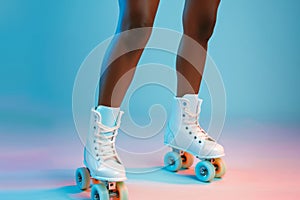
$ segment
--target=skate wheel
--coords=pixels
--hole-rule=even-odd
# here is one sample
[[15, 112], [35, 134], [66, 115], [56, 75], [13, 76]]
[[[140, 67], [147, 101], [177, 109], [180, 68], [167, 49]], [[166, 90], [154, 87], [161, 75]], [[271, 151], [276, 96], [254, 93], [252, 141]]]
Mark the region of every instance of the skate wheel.
[[90, 186], [90, 174], [87, 168], [83, 167], [77, 169], [75, 174], [76, 182], [77, 185], [80, 190], [85, 190], [89, 188]]
[[194, 162], [194, 158], [192, 154], [186, 152], [185, 151], [183, 155], [181, 155], [182, 163], [182, 168], [187, 169], [192, 166], [193, 162]]
[[169, 152], [165, 155], [164, 159], [164, 163], [167, 170], [175, 172], [179, 170], [180, 169], [182, 165], [182, 161], [181, 157], [178, 153], [174, 152]]
[[117, 190], [119, 195], [119, 199], [122, 200], [128, 200], [128, 190], [124, 182], [117, 182]]
[[211, 181], [215, 176], [215, 168], [211, 162], [207, 161], [202, 161], [198, 163], [195, 168], [195, 173], [197, 177], [200, 181], [207, 182]]
[[215, 177], [219, 178], [223, 176], [225, 174], [226, 170], [226, 166], [224, 161], [220, 158], [215, 158], [217, 159], [213, 159], [212, 164], [214, 165], [215, 169]]
[[91, 199], [94, 200], [109, 200], [109, 193], [105, 185], [100, 183], [100, 184], [93, 185], [91, 192]]

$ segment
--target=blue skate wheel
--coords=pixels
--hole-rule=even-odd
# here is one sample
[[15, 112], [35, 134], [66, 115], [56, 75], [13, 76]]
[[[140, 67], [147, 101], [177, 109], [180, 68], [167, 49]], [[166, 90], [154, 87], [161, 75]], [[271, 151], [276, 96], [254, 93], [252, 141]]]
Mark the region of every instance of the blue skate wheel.
[[181, 157], [178, 153], [174, 152], [169, 152], [165, 155], [164, 160], [164, 164], [166, 169], [170, 171], [175, 172], [179, 170], [182, 166], [182, 161]]
[[90, 174], [87, 168], [83, 167], [77, 169], [75, 174], [76, 182], [77, 185], [80, 190], [85, 190], [89, 188], [90, 186]]
[[204, 182], [208, 182], [212, 180], [215, 176], [215, 168], [213, 164], [208, 161], [202, 161], [198, 163], [195, 168], [195, 172], [196, 176], [200, 181]]
[[101, 184], [96, 184], [92, 186], [91, 195], [91, 199], [94, 200], [108, 200], [110, 199], [108, 191], [105, 185], [100, 183]]
[[128, 190], [124, 182], [117, 182], [117, 184], [116, 184], [119, 197], [120, 200], [128, 200]]

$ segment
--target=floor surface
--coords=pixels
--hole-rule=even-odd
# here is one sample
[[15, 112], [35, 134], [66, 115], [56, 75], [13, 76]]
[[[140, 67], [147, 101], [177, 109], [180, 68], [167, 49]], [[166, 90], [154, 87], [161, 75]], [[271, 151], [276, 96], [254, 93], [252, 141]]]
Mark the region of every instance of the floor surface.
[[[254, 121], [244, 121], [236, 125], [232, 123], [226, 124], [220, 142], [225, 146], [226, 152], [227, 173], [224, 178], [215, 180], [211, 183], [201, 183], [195, 177], [193, 168], [177, 173], [172, 173], [160, 168], [163, 164], [163, 156], [169, 149], [163, 148], [157, 152], [132, 156], [120, 150], [120, 154], [128, 169], [128, 179], [127, 184], [131, 200], [169, 199], [173, 200], [192, 199], [289, 199], [299, 199], [300, 193], [300, 161], [299, 157], [300, 149], [300, 126], [296, 124], [259, 123]], [[10, 128], [1, 128], [0, 185], [0, 199], [12, 200], [19, 199], [25, 200], [46, 199], [61, 200], [70, 199], [81, 200], [90, 198], [88, 191], [81, 191], [75, 186], [74, 173], [77, 167], [82, 166], [82, 145], [75, 131], [71, 128], [55, 127], [43, 132], [37, 128], [28, 128], [25, 133], [18, 129], [12, 134]], [[137, 144], [136, 149], [147, 149], [144, 144]], [[127, 141], [119, 147], [125, 146], [131, 142]], [[151, 143], [148, 144], [151, 149]]]

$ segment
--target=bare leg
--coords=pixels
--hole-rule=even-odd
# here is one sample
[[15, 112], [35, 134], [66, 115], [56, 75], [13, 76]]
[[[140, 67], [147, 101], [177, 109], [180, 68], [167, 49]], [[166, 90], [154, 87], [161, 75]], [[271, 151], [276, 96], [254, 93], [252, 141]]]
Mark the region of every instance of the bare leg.
[[[151, 28], [148, 29], [139, 34], [125, 34], [120, 37], [116, 36], [111, 43], [109, 49], [106, 53], [106, 58], [102, 64], [103, 68], [107, 66], [107, 67], [100, 79], [98, 105], [103, 105], [113, 107], [119, 107], [133, 78], [136, 66], [144, 49], [135, 50], [121, 56], [114, 60], [114, 55], [117, 55], [120, 49], [130, 49], [130, 47], [133, 43], [137, 46], [145, 47], [151, 34]], [[130, 30], [135, 28], [152, 27], [158, 6], [160, 0], [119, 0], [120, 16], [116, 33], [120, 33], [124, 31]], [[122, 84], [117, 84], [121, 77], [126, 74], [126, 78], [122, 80]], [[112, 100], [112, 97], [113, 92], [117, 92], [117, 93]]]
[[[183, 37], [180, 44], [176, 63], [177, 75], [178, 79], [177, 86], [177, 96], [181, 97], [186, 94], [197, 94], [199, 90], [205, 65], [207, 45], [210, 38], [213, 32], [216, 20], [217, 12], [220, 0], [186, 0], [184, 10], [183, 16], [183, 20], [184, 34], [185, 34], [193, 39], [203, 47], [205, 51], [195, 52], [191, 50], [190, 45], [188, 45], [188, 41]], [[196, 56], [197, 58], [197, 64], [198, 65], [194, 66], [183, 58], [179, 56], [179, 54]]]

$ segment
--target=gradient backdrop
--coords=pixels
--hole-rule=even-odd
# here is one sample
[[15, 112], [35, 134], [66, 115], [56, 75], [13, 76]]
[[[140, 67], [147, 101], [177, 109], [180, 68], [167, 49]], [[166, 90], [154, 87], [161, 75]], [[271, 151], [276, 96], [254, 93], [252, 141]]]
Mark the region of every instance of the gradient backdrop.
[[[85, 58], [93, 48], [113, 34], [117, 23], [118, 13], [118, 0], [104, 0], [56, 0], [52, 1], [48, 0], [0, 0], [0, 138], [1, 148], [0, 173], [1, 179], [10, 179], [9, 183], [1, 181], [0, 194], [13, 199], [4, 189], [18, 190], [17, 194], [25, 194], [24, 183], [20, 184], [20, 190], [13, 187], [18, 181], [18, 173], [24, 175], [32, 183], [28, 185], [33, 199], [45, 199], [41, 190], [36, 194], [34, 189], [40, 183], [51, 182], [45, 188], [56, 186], [74, 185], [72, 178], [73, 169], [81, 163], [82, 146], [76, 134], [72, 116], [72, 90], [77, 71]], [[227, 113], [223, 139], [233, 156], [228, 155], [228, 161], [235, 173], [228, 174], [228, 179], [236, 181], [235, 186], [247, 182], [247, 178], [238, 179], [249, 172], [245, 172], [248, 157], [244, 162], [236, 161], [246, 156], [238, 153], [240, 147], [252, 157], [251, 164], [267, 159], [267, 163], [273, 162], [272, 166], [282, 166], [279, 163], [288, 163], [299, 156], [299, 146], [300, 98], [299, 85], [300, 61], [299, 50], [300, 42], [299, 1], [295, 0], [278, 1], [266, 0], [223, 0], [220, 5], [215, 32], [210, 42], [209, 53], [219, 68], [224, 82], [227, 96]], [[162, 0], [155, 22], [155, 26], [181, 31], [181, 17], [184, 1]], [[170, 92], [149, 87], [142, 93], [133, 95], [132, 100], [132, 117], [144, 116], [147, 122], [147, 110], [152, 103], [166, 104], [165, 97], [159, 99], [163, 93], [170, 98]], [[285, 190], [277, 193], [278, 198], [288, 194], [291, 199], [299, 195], [297, 187], [299, 174], [291, 182], [285, 178], [294, 176], [299, 165], [299, 160], [295, 164], [282, 167], [290, 173], [282, 175]], [[143, 56], [140, 64], [155, 62], [174, 67], [175, 56], [163, 52], [147, 50]], [[61, 187], [65, 189], [45, 190], [56, 199], [68, 199], [66, 193], [79, 193], [76, 189]], [[266, 193], [261, 193], [263, 185], [256, 185], [257, 180], [253, 180], [253, 185], [246, 186], [255, 190], [257, 195], [248, 197], [269, 197], [277, 188], [268, 188]], [[211, 107], [207, 102], [203, 110], [203, 124], [207, 125]], [[234, 192], [229, 185], [222, 189], [222, 180], [217, 185], [228, 197]], [[209, 100], [209, 94], [204, 83], [199, 96]], [[145, 92], [155, 100], [145, 102], [140, 99]], [[144, 191], [133, 183], [129, 184], [131, 191]], [[42, 170], [62, 169], [67, 171], [54, 173], [41, 171]], [[74, 156], [72, 161], [66, 161], [63, 156], [59, 157], [54, 155]], [[265, 173], [277, 173], [281, 169], [270, 171], [266, 169]], [[255, 169], [251, 167], [251, 174], [256, 173]], [[241, 195], [246, 194], [247, 189], [241, 191]], [[206, 190], [213, 191], [213, 186], [211, 186]], [[151, 188], [156, 191], [155, 183]], [[257, 134], [252, 138], [248, 134]], [[269, 154], [260, 153], [267, 150]], [[165, 105], [169, 113], [169, 105]], [[37, 168], [40, 174], [34, 172]], [[137, 118], [137, 122], [144, 123]], [[138, 182], [139, 178], [132, 178]], [[263, 154], [263, 158], [257, 158]], [[40, 179], [35, 177], [45, 177]], [[195, 180], [192, 184], [197, 184]], [[175, 186], [180, 188], [180, 184]]]

